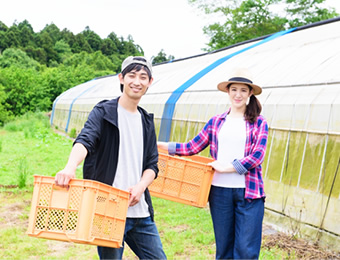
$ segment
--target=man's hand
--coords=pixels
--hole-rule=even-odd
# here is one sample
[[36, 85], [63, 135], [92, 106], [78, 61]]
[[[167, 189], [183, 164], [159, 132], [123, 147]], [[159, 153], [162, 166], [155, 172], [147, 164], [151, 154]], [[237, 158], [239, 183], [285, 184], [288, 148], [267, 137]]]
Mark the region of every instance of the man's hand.
[[84, 145], [80, 143], [76, 143], [73, 147], [70, 154], [68, 161], [64, 169], [58, 172], [55, 177], [55, 182], [57, 186], [66, 187], [68, 187], [69, 181], [74, 178], [75, 178], [75, 173], [78, 165], [83, 161], [87, 154], [87, 150]]
[[144, 183], [140, 182], [134, 186], [129, 188], [128, 191], [130, 193], [129, 202], [129, 206], [133, 206], [137, 204], [140, 200], [142, 195], [144, 192], [146, 188], [143, 184]]
[[55, 177], [55, 184], [58, 186], [64, 187], [62, 188], [68, 187], [68, 185], [71, 179], [75, 178], [75, 173], [71, 171], [69, 171], [65, 169], [63, 169], [63, 170], [57, 173]]
[[155, 176], [156, 175], [154, 171], [150, 169], [146, 169], [143, 173], [141, 180], [135, 185], [133, 186], [128, 189], [128, 192], [130, 192], [129, 205], [129, 206], [133, 206], [137, 204], [140, 200], [142, 195], [146, 189], [152, 182], [154, 180]]

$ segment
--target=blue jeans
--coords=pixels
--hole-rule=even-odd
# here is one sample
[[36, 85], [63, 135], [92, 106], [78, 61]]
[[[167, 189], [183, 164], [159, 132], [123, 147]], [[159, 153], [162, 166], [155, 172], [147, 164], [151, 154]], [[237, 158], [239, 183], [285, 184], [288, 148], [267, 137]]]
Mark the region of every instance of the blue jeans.
[[[124, 240], [129, 246], [139, 259], [166, 259], [166, 256], [163, 250], [162, 245], [159, 234], [155, 223], [151, 220], [151, 216], [146, 218], [127, 218], [126, 223], [124, 235]], [[124, 248], [124, 241], [123, 243], [123, 247], [119, 248], [114, 248], [104, 247], [98, 246], [98, 252], [100, 259], [122, 259]]]
[[262, 224], [264, 213], [264, 199], [257, 199], [249, 200], [244, 198], [245, 190], [244, 188], [227, 188], [212, 186], [211, 187], [209, 198], [209, 203], [214, 229], [216, 244], [216, 259], [258, 259], [261, 247], [262, 229]]

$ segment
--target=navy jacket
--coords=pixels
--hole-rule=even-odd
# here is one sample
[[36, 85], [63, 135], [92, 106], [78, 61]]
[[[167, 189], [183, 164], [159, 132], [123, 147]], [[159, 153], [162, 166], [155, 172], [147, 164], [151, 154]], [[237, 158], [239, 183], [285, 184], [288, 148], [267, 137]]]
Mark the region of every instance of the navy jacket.
[[[119, 98], [115, 99], [102, 101], [96, 105], [90, 113], [88, 118], [84, 126], [74, 143], [80, 143], [84, 145], [88, 152], [87, 156], [85, 159], [83, 169], [83, 175], [84, 179], [89, 179], [98, 181], [112, 186], [115, 176], [117, 167], [119, 146], [119, 133], [117, 107]], [[140, 107], [137, 107], [142, 119], [143, 129], [143, 172], [147, 169], [151, 169], [155, 172], [157, 177], [159, 169], [157, 165], [158, 157], [157, 143], [153, 118], [153, 114], [150, 114]], [[154, 213], [150, 195], [147, 188], [145, 191], [145, 199], [148, 205], [151, 218], [153, 219]]]

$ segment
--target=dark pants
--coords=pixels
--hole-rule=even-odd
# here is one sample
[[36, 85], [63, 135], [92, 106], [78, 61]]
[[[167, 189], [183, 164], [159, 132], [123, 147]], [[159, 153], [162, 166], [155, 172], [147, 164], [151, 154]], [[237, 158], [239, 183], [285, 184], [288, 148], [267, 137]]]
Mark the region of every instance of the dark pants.
[[216, 244], [216, 259], [258, 259], [261, 247], [262, 229], [262, 225], [264, 213], [264, 199], [258, 199], [248, 200], [244, 198], [245, 190], [244, 188], [227, 188], [212, 186], [209, 197], [209, 203], [214, 229]]
[[[124, 240], [129, 246], [139, 259], [166, 259], [166, 257], [162, 247], [162, 245], [157, 228], [155, 224], [151, 219], [151, 216], [146, 218], [127, 218], [126, 223], [124, 236]], [[122, 248], [114, 248], [104, 247], [98, 246], [98, 252], [100, 259], [122, 259], [124, 248], [124, 243]]]

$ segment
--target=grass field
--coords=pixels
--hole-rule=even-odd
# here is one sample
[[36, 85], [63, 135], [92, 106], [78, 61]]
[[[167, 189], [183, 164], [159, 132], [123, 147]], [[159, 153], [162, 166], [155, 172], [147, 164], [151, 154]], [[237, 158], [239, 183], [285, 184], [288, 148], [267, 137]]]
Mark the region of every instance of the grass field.
[[[41, 114], [30, 114], [7, 125], [0, 129], [0, 249], [0, 259], [98, 259], [95, 246], [70, 243], [29, 237], [26, 233], [33, 189], [33, 174], [53, 176], [64, 167], [72, 146], [72, 140], [55, 133], [49, 126], [48, 118]], [[168, 259], [214, 259], [215, 251], [215, 245], [212, 224], [208, 208], [197, 208], [157, 198], [152, 198], [155, 210], [155, 220], [159, 230], [164, 249]], [[298, 259], [293, 251], [281, 250], [275, 243], [262, 248], [260, 259]], [[135, 259], [134, 255], [127, 246], [124, 255], [124, 259]], [[77, 178], [81, 178], [81, 166], [77, 171]], [[264, 241], [269, 238], [264, 237]]]

